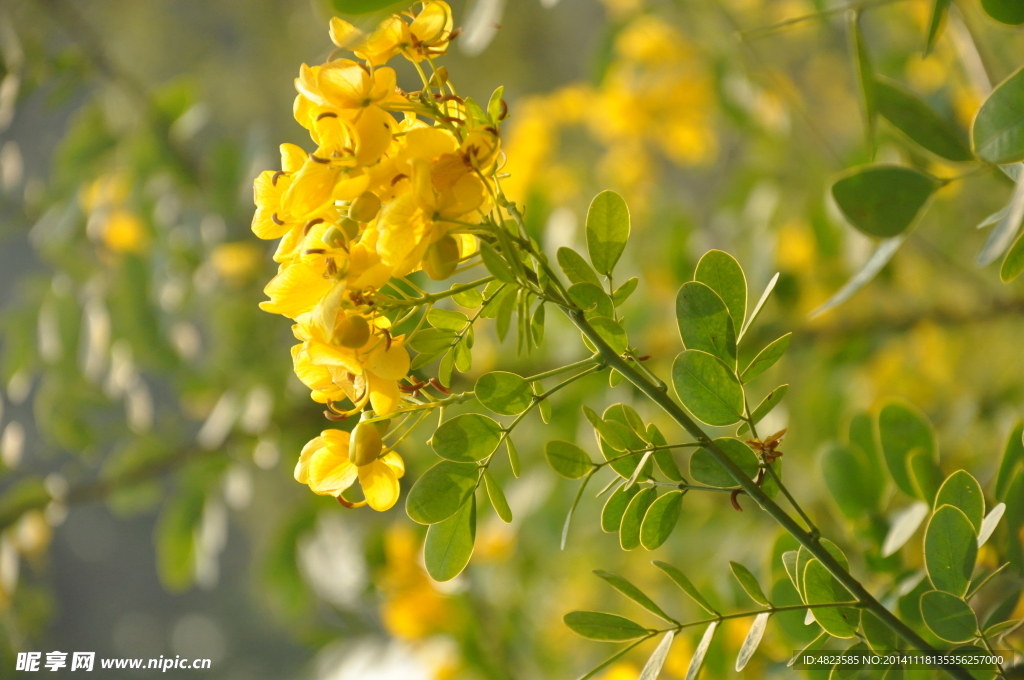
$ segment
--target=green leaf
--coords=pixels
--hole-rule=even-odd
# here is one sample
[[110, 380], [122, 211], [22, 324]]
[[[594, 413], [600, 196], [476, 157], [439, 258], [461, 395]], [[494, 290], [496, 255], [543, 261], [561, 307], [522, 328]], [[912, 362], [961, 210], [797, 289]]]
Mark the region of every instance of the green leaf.
[[448, 581], [462, 572], [469, 563], [474, 547], [476, 528], [476, 498], [471, 495], [468, 501], [461, 506], [453, 516], [441, 522], [433, 524], [428, 528], [424, 546], [424, 561], [428, 574], [436, 581]]
[[908, 137], [925, 149], [943, 158], [957, 162], [972, 161], [973, 157], [964, 135], [951, 123], [942, 118], [927, 104], [916, 95], [894, 81], [880, 77], [875, 82], [878, 110], [887, 120]]
[[1011, 620], [1002, 622], [985, 629], [984, 634], [989, 640], [997, 640], [1020, 626], [1023, 621], [1019, 620]]
[[660, 642], [644, 666], [637, 680], [657, 680], [668, 656], [675, 636], [675, 631], [669, 630], [665, 634]]
[[596, 316], [589, 319], [590, 324], [598, 334], [609, 346], [616, 354], [620, 355], [628, 349], [628, 338], [622, 326], [616, 321], [610, 318], [601, 316]]
[[587, 406], [583, 406], [583, 411], [585, 416], [597, 432], [600, 438], [616, 451], [626, 451], [626, 441], [618, 429], [610, 426], [606, 421]]
[[958, 470], [950, 475], [942, 484], [936, 495], [933, 505], [936, 509], [944, 505], [950, 505], [959, 509], [965, 514], [975, 528], [976, 532], [980, 532], [985, 515], [985, 503], [982, 491], [979, 483], [971, 474], [963, 470]]
[[985, 517], [979, 530], [977, 541], [979, 548], [985, 544], [994, 532], [1005, 512], [1007, 507], [1005, 503], [1000, 502], [994, 506], [990, 512]]
[[440, 330], [457, 331], [461, 331], [469, 323], [469, 319], [461, 312], [432, 308], [427, 312], [426, 317], [428, 323], [435, 328]]
[[489, 470], [485, 470], [484, 477], [488, 497], [495, 511], [501, 520], [509, 524], [513, 518], [512, 513], [502, 489], [500, 485], [490, 472]]
[[637, 493], [630, 501], [623, 515], [622, 521], [619, 529], [620, 545], [623, 550], [632, 550], [640, 546], [640, 535], [642, 521], [649, 507], [655, 500], [657, 493], [655, 487], [648, 487]]
[[437, 377], [439, 382], [445, 387], [449, 387], [451, 383], [451, 377], [454, 365], [455, 351], [450, 351], [444, 354], [438, 367], [438, 373]]
[[471, 354], [472, 337], [472, 333], [467, 333], [457, 342], [453, 352], [455, 368], [461, 372], [466, 373], [470, 371], [472, 367], [472, 352]]
[[668, 615], [648, 596], [633, 584], [624, 578], [613, 573], [602, 570], [594, 570], [593, 573], [610, 584], [615, 589], [627, 597], [657, 616], [670, 623], [675, 623], [677, 622]]
[[717, 616], [717, 612], [707, 601], [680, 570], [672, 565], [662, 561], [654, 560], [653, 564], [664, 572], [697, 604], [708, 613]]
[[683, 492], [679, 490], [673, 490], [661, 496], [650, 505], [645, 514], [641, 525], [640, 538], [641, 545], [648, 550], [653, 550], [664, 544], [674, 529], [680, 516], [683, 497]]
[[[817, 559], [809, 559], [803, 573], [803, 590], [807, 604], [821, 604], [833, 602], [850, 601], [854, 599], [848, 592]], [[859, 621], [859, 610], [846, 607], [822, 607], [812, 609], [814, 618], [823, 629], [834, 637], [843, 638], [855, 637]]]
[[[975, 153], [983, 160], [993, 164], [1008, 164], [1024, 160], [1024, 121], [1019, 114], [1024, 102], [1024, 69], [1018, 69], [994, 89], [987, 99], [982, 105], [975, 118], [972, 133], [972, 140]], [[1000, 4], [993, 0], [988, 0], [994, 4]]]
[[943, 475], [939, 466], [934, 463], [930, 454], [922, 449], [913, 449], [907, 458], [908, 472], [916, 491], [915, 495], [932, 505], [943, 480]]
[[531, 322], [531, 330], [536, 345], [540, 345], [544, 339], [545, 317], [545, 307], [542, 302], [537, 307], [533, 314]]
[[477, 465], [470, 463], [460, 463], [448, 461], [441, 461], [430, 468], [418, 479], [408, 493], [406, 504], [406, 510], [409, 517], [420, 524], [434, 524], [450, 518], [461, 508], [477, 486], [479, 475]]
[[591, 315], [609, 317], [614, 316], [614, 307], [611, 299], [599, 285], [591, 282], [580, 282], [572, 285], [567, 291], [571, 300], [585, 312]]
[[462, 307], [469, 309], [475, 309], [481, 306], [483, 302], [483, 295], [477, 288], [472, 288], [455, 294], [452, 297], [453, 301]]
[[934, 0], [929, 26], [925, 49], [926, 56], [931, 52], [932, 48], [947, 14], [952, 0]]
[[928, 591], [921, 596], [920, 604], [922, 617], [927, 627], [939, 638], [948, 642], [959, 643], [967, 642], [974, 639], [978, 632], [978, 623], [975, 614], [969, 605], [958, 597], [942, 591]]
[[685, 680], [696, 680], [703, 664], [706, 655], [718, 626], [719, 621], [713, 621], [705, 631], [692, 657], [686, 673]]
[[770, 603], [763, 591], [755, 576], [743, 565], [737, 562], [730, 561], [730, 566], [732, 573], [743, 589], [754, 601], [763, 606], [770, 606]]
[[545, 448], [545, 454], [551, 467], [560, 475], [569, 479], [579, 479], [593, 469], [593, 464], [586, 452], [574, 444], [566, 441], [553, 440], [548, 442]]
[[966, 515], [959, 509], [950, 505], [944, 505], [936, 510], [929, 521], [925, 534], [924, 545], [925, 566], [932, 585], [937, 589], [961, 597], [967, 592], [977, 553], [977, 541], [974, 527]]
[[870, 155], [874, 156], [876, 126], [878, 109], [877, 102], [876, 83], [873, 66], [864, 36], [860, 26], [860, 11], [853, 11], [848, 13], [848, 25], [850, 33], [851, 50], [855, 65], [862, 99], [866, 141], [868, 146]]
[[[666, 477], [672, 481], [678, 482], [684, 480], [671, 450], [667, 449], [661, 449], [654, 452], [654, 458], [659, 468]], [[653, 423], [648, 426], [648, 439], [654, 446], [667, 446], [667, 441], [655, 425]]]
[[735, 670], [739, 672], [743, 670], [758, 647], [764, 635], [771, 612], [764, 612], [755, 616], [747, 635], [740, 647], [735, 665]]
[[511, 471], [517, 479], [520, 475], [521, 467], [518, 453], [514, 445], [510, 436], [506, 438], [507, 451], [509, 459]]
[[492, 411], [501, 415], [518, 415], [527, 409], [533, 400], [533, 393], [529, 383], [522, 377], [513, 373], [500, 371], [495, 371], [481, 375], [476, 382], [473, 392], [480, 403]]
[[677, 356], [672, 366], [672, 375], [674, 387], [681, 402], [698, 420], [713, 426], [729, 426], [742, 419], [744, 412], [744, 399], [743, 388], [730, 368], [714, 355], [697, 350], [686, 350]]
[[896, 650], [898, 643], [898, 637], [892, 630], [872, 613], [866, 610], [861, 613], [861, 627], [868, 644], [876, 652]]
[[1000, 278], [1003, 283], [1008, 283], [1019, 277], [1024, 270], [1024, 233], [1021, 233], [1006, 254], [1000, 268]]
[[478, 414], [463, 414], [442, 423], [433, 434], [430, 441], [433, 449], [441, 457], [451, 461], [466, 463], [482, 460], [494, 452], [500, 442], [503, 429], [498, 423], [489, 417]]
[[457, 337], [453, 331], [428, 328], [424, 328], [414, 334], [409, 341], [408, 346], [418, 353], [428, 355], [433, 355], [448, 349], [455, 341]]
[[774, 341], [767, 346], [758, 353], [743, 372], [740, 378], [746, 383], [760, 375], [771, 367], [783, 356], [791, 341], [792, 337], [792, 333], [788, 333]]
[[499, 86], [494, 91], [489, 99], [487, 107], [487, 113], [492, 123], [496, 123], [502, 118], [502, 97], [503, 99], [504, 86]]
[[[690, 458], [690, 475], [696, 481], [704, 485], [722, 488], [731, 488], [739, 486], [729, 472], [722, 466], [711, 452], [703, 448], [698, 448]], [[747, 445], [733, 438], [724, 437], [713, 440], [718, 446], [743, 472], [747, 477], [752, 478], [757, 474], [759, 463], [756, 455]]]
[[498, 294], [499, 296], [494, 305], [496, 323], [495, 328], [499, 341], [503, 342], [510, 328], [512, 316], [514, 312], [518, 298], [518, 290], [514, 287], [508, 286]]
[[601, 529], [607, 533], [614, 533], [619, 531], [625, 511], [629, 503], [639, 490], [639, 486], [633, 485], [628, 487], [622, 483], [611, 493], [602, 510], [601, 519]]
[[821, 459], [821, 468], [826, 484], [841, 512], [850, 519], [857, 519], [872, 511], [874, 507], [863, 490], [872, 483], [864, 454], [854, 447], [843, 446], [834, 443], [824, 450]]
[[710, 250], [703, 255], [697, 265], [694, 280], [706, 284], [725, 302], [733, 323], [733, 328], [737, 330], [743, 327], [746, 312], [747, 298], [747, 284], [743, 270], [737, 261], [729, 254], [720, 250]]
[[824, 303], [811, 312], [809, 317], [813, 319], [842, 304], [848, 300], [875, 277], [893, 257], [906, 239], [906, 233], [892, 238], [882, 240], [859, 270], [836, 292]]
[[891, 525], [882, 543], [881, 556], [884, 558], [894, 554], [912, 537], [929, 513], [930, 506], [922, 501], [917, 501], [894, 517]]
[[[788, 390], [788, 384], [777, 387], [768, 394], [750, 415], [755, 425], [761, 421], [766, 416], [781, 402]], [[738, 434], [743, 435], [750, 429], [745, 422], [741, 427]]]
[[624, 249], [630, 234], [630, 217], [626, 203], [617, 193], [607, 190], [598, 194], [593, 200], [589, 208], [586, 223], [587, 246], [591, 261], [598, 272], [607, 275], [611, 274]]
[[563, 620], [568, 627], [580, 636], [588, 639], [606, 641], [620, 641], [634, 639], [648, 635], [649, 631], [633, 621], [617, 615], [608, 613], [588, 611], [572, 611], [565, 615]]
[[879, 438], [886, 463], [897, 486], [909, 496], [920, 497], [908, 473], [907, 459], [913, 449], [920, 449], [930, 455], [933, 461], [937, 462], [938, 456], [933, 429], [927, 418], [917, 409], [902, 402], [890, 401], [881, 408], [878, 419], [879, 431]]
[[364, 14], [383, 10], [399, 3], [394, 0], [332, 0], [332, 5], [337, 12], [344, 14]]
[[882, 238], [894, 237], [906, 231], [913, 223], [937, 187], [937, 183], [934, 178], [914, 169], [892, 165], [880, 164], [856, 168], [843, 176], [832, 187], [832, 194], [839, 208], [854, 227], [866, 235]]
[[1016, 0], [982, 0], [982, 6], [988, 15], [999, 22], [1012, 25], [1024, 24], [1024, 7]]
[[736, 336], [733, 322], [726, 304], [718, 294], [703, 282], [691, 281], [682, 285], [676, 297], [676, 319], [681, 338], [685, 348], [691, 350], [700, 350], [716, 356], [731, 366], [735, 363], [736, 351]]
[[600, 287], [601, 283], [597, 274], [581, 255], [571, 248], [566, 247], [562, 247], [558, 249], [556, 257], [559, 265], [565, 275], [571, 283], [592, 283]]
[[1016, 471], [1019, 467], [1024, 466], [1024, 422], [1018, 419], [1013, 428], [1005, 445], [996, 480], [994, 495], [997, 500], [1005, 501], [1009, 487]]
[[802, 581], [799, 577], [798, 560], [798, 550], [790, 550], [785, 552], [780, 557], [787, 575], [802, 601], [803, 600], [802, 589]]
[[637, 277], [632, 277], [613, 291], [612, 299], [616, 307], [620, 306], [631, 296], [638, 286], [639, 280]]
[[499, 281], [510, 284], [517, 284], [517, 280], [512, 270], [499, 252], [492, 245], [482, 241], [480, 251], [483, 262], [489, 273], [495, 277]]

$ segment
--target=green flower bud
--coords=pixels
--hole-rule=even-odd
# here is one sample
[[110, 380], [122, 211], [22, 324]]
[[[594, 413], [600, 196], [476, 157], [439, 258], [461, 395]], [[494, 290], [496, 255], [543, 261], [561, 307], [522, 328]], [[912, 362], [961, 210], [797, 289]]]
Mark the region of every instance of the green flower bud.
[[348, 242], [345, 233], [335, 225], [331, 225], [324, 233], [322, 237], [322, 242], [330, 248], [338, 248], [343, 246]]
[[335, 325], [334, 338], [335, 343], [347, 348], [356, 349], [363, 347], [370, 338], [370, 325], [364, 317], [357, 315], [346, 315], [340, 317]]
[[348, 241], [355, 238], [359, 235], [360, 228], [358, 222], [350, 218], [343, 218], [339, 224], [341, 229], [347, 237]]
[[373, 192], [365, 192], [354, 200], [351, 204], [349, 210], [349, 217], [358, 222], [365, 223], [371, 221], [377, 214], [381, 206], [381, 201]]
[[349, 461], [358, 466], [368, 465], [377, 459], [383, 449], [383, 444], [380, 432], [373, 423], [359, 422], [350, 434], [349, 453]]
[[458, 264], [460, 257], [459, 247], [455, 239], [450, 235], [446, 235], [439, 240], [429, 246], [425, 254], [422, 264], [423, 269], [431, 279], [441, 281], [451, 276]]

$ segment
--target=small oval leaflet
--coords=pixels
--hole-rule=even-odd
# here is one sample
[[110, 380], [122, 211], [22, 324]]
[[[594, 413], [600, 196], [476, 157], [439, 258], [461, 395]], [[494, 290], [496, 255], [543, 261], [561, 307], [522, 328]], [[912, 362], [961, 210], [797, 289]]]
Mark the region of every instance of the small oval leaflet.
[[1021, 104], [1024, 100], [1024, 69], [1018, 69], [995, 88], [976, 115], [972, 131], [972, 140], [975, 153], [983, 160], [993, 164], [1004, 165], [1024, 160], [1024, 123], [1019, 114]]
[[625, 511], [629, 503], [640, 489], [635, 485], [628, 488], [622, 483], [610, 494], [602, 510], [601, 523], [602, 530], [607, 533], [613, 533], [618, 532]]
[[705, 631], [695, 651], [687, 670], [685, 680], [696, 680], [702, 665], [708, 649], [712, 641], [719, 622], [714, 620]]
[[[719, 463], [712, 453], [704, 448], [699, 448], [690, 458], [690, 475], [696, 481], [709, 486], [724, 488], [736, 487], [738, 484], [729, 473]], [[759, 467], [759, 461], [753, 451], [744, 443], [732, 438], [723, 437], [714, 441], [730, 460], [738, 466], [748, 478], [753, 478]]]
[[628, 208], [623, 198], [613, 191], [607, 190], [598, 194], [592, 201], [587, 214], [586, 225], [587, 246], [591, 261], [598, 272], [605, 275], [610, 275], [622, 253], [630, 234], [630, 217]]
[[883, 542], [881, 553], [882, 557], [887, 557], [897, 552], [914, 534], [928, 515], [929, 507], [927, 503], [919, 501], [910, 506], [895, 517]]
[[563, 620], [568, 627], [580, 636], [593, 640], [612, 641], [620, 641], [634, 639], [648, 635], [648, 630], [636, 623], [624, 617], [609, 613], [586, 611], [574, 611], [564, 615]]
[[570, 442], [558, 440], [551, 440], [545, 447], [545, 454], [551, 467], [560, 475], [569, 479], [578, 479], [590, 471], [593, 465], [588, 455], [581, 448]]
[[657, 679], [666, 660], [673, 642], [675, 633], [671, 629], [665, 633], [661, 641], [655, 649], [642, 670], [638, 680], [655, 680]]
[[737, 333], [743, 327], [747, 304], [747, 282], [742, 268], [733, 256], [721, 250], [709, 250], [701, 258], [697, 265], [693, 280], [704, 283], [720, 296], [727, 307]]
[[944, 505], [935, 511], [927, 526], [924, 543], [925, 566], [930, 580], [936, 589], [961, 597], [967, 592], [977, 553], [977, 542], [975, 530], [967, 516], [959, 509], [950, 505]]
[[680, 400], [697, 419], [711, 426], [729, 426], [742, 419], [744, 408], [744, 390], [728, 366], [715, 356], [698, 350], [686, 350], [677, 356], [673, 364], [672, 373], [673, 384]]
[[980, 484], [972, 475], [964, 470], [959, 470], [948, 476], [939, 489], [932, 506], [936, 509], [944, 505], [951, 505], [961, 510], [971, 522], [975, 529], [980, 532], [985, 515], [985, 503]]
[[[816, 559], [811, 559], [804, 569], [803, 579], [805, 600], [809, 604], [821, 604], [835, 602], [851, 601], [853, 598], [826, 568]], [[835, 637], [842, 638], [851, 638], [855, 636], [859, 621], [859, 610], [847, 607], [821, 607], [812, 610], [814, 618], [822, 628]]]
[[424, 547], [424, 562], [428, 572], [433, 579], [441, 582], [450, 580], [463, 571], [468, 564], [473, 553], [476, 529], [476, 500], [472, 495], [455, 515], [442, 522], [431, 525], [428, 529]]
[[686, 349], [696, 349], [712, 354], [730, 364], [735, 362], [736, 348], [736, 334], [733, 321], [725, 302], [711, 287], [699, 281], [692, 281], [683, 284], [678, 292], [676, 300], [676, 318], [680, 336]]
[[968, 604], [958, 597], [942, 591], [929, 591], [922, 595], [920, 603], [922, 617], [927, 627], [938, 637], [948, 642], [957, 643], [967, 642], [977, 637], [978, 625], [976, 615]]
[[835, 183], [832, 188], [832, 194], [839, 208], [854, 227], [867, 235], [880, 238], [888, 238], [901, 234], [911, 226], [938, 185], [934, 178], [914, 169], [892, 165], [874, 165], [855, 169]]
[[418, 479], [409, 492], [406, 502], [406, 510], [409, 517], [420, 524], [433, 524], [444, 521], [455, 514], [476, 488], [479, 475], [477, 466], [472, 464], [441, 461], [430, 468]]
[[664, 544], [677, 524], [681, 511], [683, 496], [682, 490], [674, 490], [663, 495], [653, 502], [646, 512], [641, 526], [640, 537], [641, 545], [648, 550], [653, 550]]
[[643, 517], [650, 506], [654, 501], [657, 493], [655, 487], [649, 487], [642, 490], [633, 497], [627, 507], [622, 520], [619, 531], [620, 545], [623, 550], [632, 550], [640, 546], [640, 534]]
[[515, 373], [499, 371], [494, 371], [480, 376], [475, 384], [474, 393], [479, 402], [490, 410], [501, 415], [518, 415], [527, 409], [533, 401], [533, 393], [529, 383], [523, 378]]
[[502, 428], [497, 422], [486, 416], [478, 414], [463, 414], [444, 422], [436, 430], [431, 439], [432, 448], [440, 457], [457, 462], [475, 462], [487, 457], [496, 449], [501, 439]]

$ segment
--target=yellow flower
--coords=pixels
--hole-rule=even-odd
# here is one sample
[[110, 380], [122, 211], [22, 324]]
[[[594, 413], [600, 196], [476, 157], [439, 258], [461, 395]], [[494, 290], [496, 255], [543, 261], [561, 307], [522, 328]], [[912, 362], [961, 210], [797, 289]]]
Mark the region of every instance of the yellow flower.
[[211, 263], [221, 278], [233, 285], [240, 285], [248, 281], [259, 270], [263, 253], [263, 249], [253, 242], [245, 241], [219, 244], [211, 254]]
[[125, 210], [115, 210], [107, 218], [102, 233], [103, 244], [112, 251], [119, 253], [145, 253], [149, 244], [149, 239], [142, 221], [132, 213]]
[[398, 479], [404, 475], [404, 463], [397, 453], [390, 451], [366, 465], [358, 466], [349, 460], [350, 433], [338, 430], [326, 430], [304, 446], [294, 471], [294, 476], [296, 480], [309, 486], [311, 490], [318, 494], [338, 497], [358, 480], [366, 501], [356, 503], [357, 506], [367, 504], [375, 510], [383, 512], [391, 508], [397, 501], [400, 489]]
[[453, 23], [453, 15], [450, 7], [447, 3], [440, 0], [425, 2], [422, 11], [416, 15], [408, 28], [409, 38], [409, 44], [401, 47], [402, 54], [412, 60], [417, 62], [427, 58], [445, 54], [452, 35]]
[[397, 16], [392, 15], [381, 22], [375, 31], [368, 35], [353, 25], [336, 17], [330, 21], [330, 38], [339, 48], [351, 50], [360, 58], [375, 66], [382, 65], [398, 53], [401, 45], [407, 41], [406, 36], [408, 29], [404, 22]]

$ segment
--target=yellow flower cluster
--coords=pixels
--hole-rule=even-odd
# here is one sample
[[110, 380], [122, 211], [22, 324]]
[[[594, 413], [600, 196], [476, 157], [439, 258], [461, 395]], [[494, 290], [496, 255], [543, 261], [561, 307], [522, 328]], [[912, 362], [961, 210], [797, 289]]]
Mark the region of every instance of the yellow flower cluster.
[[[500, 149], [496, 115], [457, 95], [443, 67], [435, 67], [434, 57], [444, 54], [454, 34], [451, 8], [443, 1], [420, 2], [418, 12], [392, 15], [369, 35], [336, 17], [330, 24], [331, 40], [358, 59], [337, 58], [315, 66], [302, 65], [296, 81], [295, 119], [308, 130], [316, 149], [310, 153], [293, 144], [281, 145], [281, 169], [264, 171], [255, 181], [254, 233], [262, 239], [280, 239], [274, 259], [281, 266], [264, 290], [269, 298], [260, 308], [293, 319], [297, 343], [292, 350], [295, 374], [338, 419], [370, 408], [377, 417], [390, 415], [400, 407], [410, 363], [404, 336], [394, 335], [381, 288], [420, 269], [435, 280], [445, 279], [479, 247], [471, 229], [490, 210]], [[369, 506], [382, 511], [396, 503], [403, 465], [397, 454], [380, 445], [379, 436], [368, 450], [361, 437], [330, 429], [306, 446], [294, 476], [317, 493], [339, 496], [359, 478]], [[422, 91], [407, 93], [398, 87], [395, 70], [384, 65], [398, 55], [411, 61], [422, 78]], [[359, 423], [357, 429], [376, 427], [370, 423]], [[346, 400], [352, 403], [346, 410], [337, 405]]]
[[509, 140], [509, 179], [502, 188], [511, 200], [524, 200], [529, 190], [543, 187], [557, 203], [573, 192], [564, 167], [552, 162], [559, 130], [580, 125], [607, 150], [598, 167], [603, 179], [627, 194], [631, 206], [641, 205], [655, 171], [655, 153], [682, 167], [712, 162], [717, 153], [717, 138], [714, 126], [714, 93], [711, 75], [680, 31], [655, 15], [641, 14], [629, 22], [616, 37], [613, 59], [597, 89], [587, 84], [572, 84], [547, 95], [535, 97], [523, 104]]

